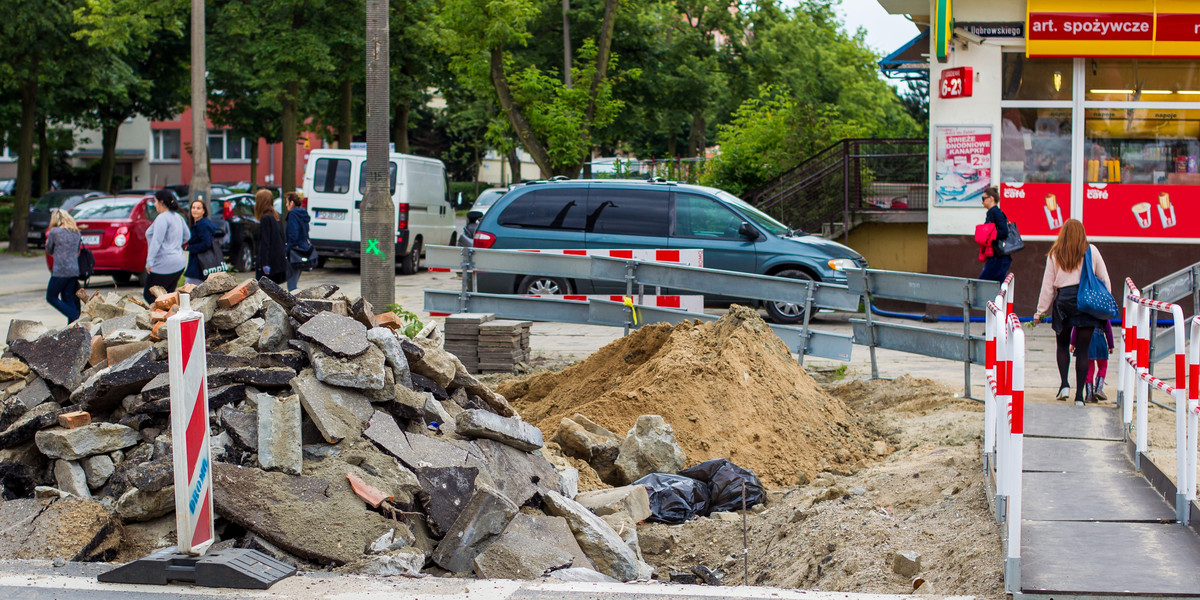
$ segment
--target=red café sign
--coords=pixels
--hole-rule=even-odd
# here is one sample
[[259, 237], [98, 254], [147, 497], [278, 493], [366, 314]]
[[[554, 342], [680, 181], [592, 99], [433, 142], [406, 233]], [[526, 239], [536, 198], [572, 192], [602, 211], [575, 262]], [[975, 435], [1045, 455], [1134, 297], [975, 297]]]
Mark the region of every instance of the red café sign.
[[956, 68], [942, 70], [939, 85], [939, 97], [944, 99], [949, 98], [970, 97], [973, 93], [973, 67], [958, 67]]

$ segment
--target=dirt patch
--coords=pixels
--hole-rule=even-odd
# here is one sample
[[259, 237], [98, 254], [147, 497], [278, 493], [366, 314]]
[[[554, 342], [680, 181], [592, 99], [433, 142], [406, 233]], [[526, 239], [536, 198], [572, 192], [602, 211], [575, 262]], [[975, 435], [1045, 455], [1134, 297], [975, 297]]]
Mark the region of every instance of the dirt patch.
[[810, 377], [756, 312], [736, 305], [720, 320], [708, 323], [688, 322], [670, 326], [663, 324], [644, 327], [602, 348], [583, 362], [556, 373], [541, 373], [525, 379], [500, 383], [497, 388], [527, 420], [540, 428], [549, 440], [563, 418], [579, 412], [619, 435], [625, 435], [640, 414], [660, 414], [672, 427], [690, 465], [721, 456], [755, 472], [768, 487], [792, 484], [834, 463], [845, 473], [859, 468], [872, 453], [872, 436], [861, 420], [838, 399], [829, 395]]

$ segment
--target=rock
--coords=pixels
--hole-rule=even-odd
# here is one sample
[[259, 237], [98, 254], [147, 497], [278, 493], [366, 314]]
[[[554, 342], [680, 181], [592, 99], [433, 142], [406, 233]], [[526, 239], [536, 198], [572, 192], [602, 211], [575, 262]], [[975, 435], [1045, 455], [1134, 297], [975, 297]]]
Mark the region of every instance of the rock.
[[[214, 463], [214, 507], [217, 514], [261, 536], [270, 542], [301, 558], [328, 565], [340, 565], [359, 559], [367, 546], [386, 532], [398, 526], [395, 522], [377, 513], [365, 509], [362, 501], [354, 495], [344, 480], [335, 482], [322, 477], [300, 477], [219, 463]], [[298, 507], [303, 507], [303, 515], [297, 515]]]
[[468, 394], [482, 399], [489, 409], [502, 416], [510, 417], [517, 416], [516, 412], [503, 396], [496, 393], [469, 374], [466, 369], [458, 359], [454, 358], [456, 369], [454, 378], [449, 387], [456, 389], [465, 389]]
[[449, 395], [446, 389], [425, 376], [413, 372], [410, 377], [412, 382], [412, 389], [419, 392], [428, 392], [434, 395], [435, 399], [439, 401], [449, 399]]
[[91, 343], [91, 336], [88, 330], [80, 327], [70, 327], [56, 334], [46, 334], [31, 342], [23, 339], [13, 340], [10, 344], [11, 351], [22, 359], [40, 376], [48, 382], [70, 390], [76, 389], [82, 379], [81, 374], [92, 352]]
[[155, 491], [148, 491], [138, 488], [131, 489], [122, 494], [116, 503], [115, 510], [116, 515], [124, 522], [143, 522], [158, 518], [174, 512], [175, 506], [174, 486], [170, 485]]
[[332, 284], [323, 284], [301, 290], [296, 294], [297, 298], [306, 299], [323, 299], [328, 298], [339, 290], [339, 286]]
[[579, 470], [573, 467], [558, 465], [554, 465], [560, 477], [561, 482], [560, 493], [569, 498], [575, 499], [578, 494], [579, 476], [580, 478]]
[[473, 456], [473, 460], [478, 460], [481, 466], [481, 471], [489, 476], [498, 490], [519, 506], [526, 506], [537, 496], [561, 489], [561, 485], [557, 471], [549, 461], [539, 454], [523, 452], [512, 447], [492, 440], [480, 439], [471, 443], [477, 452]]
[[258, 452], [258, 418], [257, 414], [236, 409], [229, 405], [221, 407], [217, 414], [220, 421], [224, 426], [232, 441], [243, 448], [254, 452]]
[[256, 396], [258, 408], [258, 462], [264, 469], [277, 470], [296, 475], [301, 474], [303, 457], [301, 445], [301, 403], [295, 396], [279, 399], [267, 394], [260, 394]]
[[543, 447], [541, 431], [537, 428], [525, 422], [512, 418], [506, 418], [484, 410], [466, 410], [456, 420], [456, 430], [458, 434], [472, 438], [485, 438], [495, 440], [513, 447], [528, 452]]
[[633, 552], [608, 524], [575, 501], [568, 499], [556, 492], [550, 491], [543, 498], [546, 511], [553, 516], [560, 516], [565, 518], [582, 550], [595, 564], [598, 571], [622, 581], [629, 581], [639, 577], [639, 562]]
[[119, 476], [127, 487], [135, 487], [147, 492], [156, 492], [171, 486], [173, 482], [173, 457], [169, 450], [161, 453], [156, 451], [154, 459], [129, 465], [121, 465]]
[[370, 544], [366, 549], [366, 553], [371, 554], [382, 554], [405, 547], [412, 540], [396, 539], [396, 529], [391, 529]]
[[121, 329], [114, 330], [107, 334], [104, 338], [105, 343], [109, 346], [118, 346], [131, 343], [149, 341], [150, 332], [146, 330], [133, 328]]
[[391, 330], [380, 327], [367, 330], [367, 336], [369, 341], [377, 346], [384, 354], [386, 363], [392, 370], [397, 384], [411, 387], [410, 367], [406, 356], [403, 351], [399, 340]]
[[100, 325], [100, 334], [104, 336], [107, 342], [111, 344], [110, 337], [114, 332], [121, 330], [138, 330], [136, 315], [132, 314], [123, 314], [122, 316], [106, 319]]
[[203, 319], [206, 324], [210, 322], [215, 314], [219, 300], [215, 295], [191, 300], [191, 305], [192, 309], [200, 313]]
[[383, 352], [372, 344], [363, 352], [352, 358], [343, 358], [326, 353], [313, 344], [309, 344], [309, 358], [317, 379], [328, 384], [357, 389], [383, 390], [386, 383], [384, 368], [385, 360]]
[[659, 555], [665, 553], [675, 546], [675, 541], [669, 533], [665, 534], [659, 534], [649, 530], [645, 530], [639, 533], [639, 545], [643, 553], [653, 555]]
[[121, 425], [110, 423], [93, 423], [87, 426], [73, 429], [55, 428], [37, 432], [35, 439], [38, 448], [48, 457], [70, 460], [76, 460], [98, 454], [104, 454], [129, 447], [138, 443], [140, 436], [136, 430]]
[[224, 294], [237, 287], [238, 283], [232, 274], [225, 272], [216, 272], [211, 274], [195, 289], [191, 295], [194, 298], [202, 298], [217, 295]]
[[572, 556], [572, 566], [579, 567], [593, 568], [593, 563], [583, 552], [575, 538], [566, 520], [561, 517], [537, 515], [533, 515], [522, 512], [516, 515], [505, 530], [505, 533], [513, 532], [522, 534], [557, 548]]
[[147, 341], [129, 343], [116, 346], [108, 346], [106, 349], [106, 359], [108, 365], [115, 365], [144, 350], [153, 346], [153, 342]]
[[631, 522], [635, 523], [643, 521], [651, 516], [651, 512], [648, 494], [645, 487], [640, 485], [629, 486], [584, 492], [575, 497], [575, 501], [600, 516], [619, 514], [626, 516]]
[[80, 464], [86, 477], [87, 485], [92, 489], [98, 489], [102, 487], [114, 473], [115, 469], [113, 460], [110, 456], [101, 454], [81, 459]]
[[349, 311], [347, 301], [340, 299], [332, 298], [330, 299], [302, 299], [298, 300], [297, 307], [292, 310], [301, 309], [309, 312], [318, 314], [324, 312], [328, 312], [336, 316], [349, 317]]
[[621, 583], [615, 579], [592, 569], [580, 567], [573, 567], [565, 569], [557, 570], [548, 574], [548, 578], [566, 582], [579, 583]]
[[121, 529], [112, 515], [98, 502], [78, 497], [60, 498], [56, 495], [48, 499], [20, 499], [0, 502], [0, 543], [0, 556], [10, 559], [63, 559], [73, 561], [101, 561], [113, 559], [121, 542]]
[[85, 472], [78, 462], [67, 460], [56, 460], [54, 470], [54, 475], [58, 489], [82, 498], [91, 499], [92, 497]]
[[720, 511], [722, 512], [714, 512], [709, 515], [709, 518], [714, 520], [726, 522], [739, 522], [743, 519], [740, 513]]
[[686, 464], [686, 456], [675, 440], [673, 429], [660, 415], [641, 415], [621, 445], [619, 454], [615, 464], [619, 475], [625, 483], [631, 483], [650, 473], [665, 473], [674, 474]]
[[401, 430], [392, 416], [381, 411], [375, 411], [363, 435], [385, 451], [400, 460], [400, 462], [410, 469], [430, 467], [480, 466], [474, 463], [478, 461], [469, 455], [466, 449], [446, 441], [417, 434], [408, 434]]
[[432, 555], [432, 561], [449, 571], [459, 573], [472, 571], [472, 561], [492, 540], [502, 532], [518, 511], [517, 505], [497, 491], [482, 487], [476, 489], [474, 494]]
[[29, 383], [11, 399], [21, 405], [25, 411], [30, 410], [52, 398], [51, 391], [43, 379], [39, 377], [35, 377], [32, 382]]
[[[631, 551], [639, 564], [639, 569], [643, 559], [641, 552], [636, 524], [624, 513], [615, 513], [600, 517], [624, 542]], [[639, 572], [639, 579], [646, 577]]]
[[71, 401], [79, 405], [79, 409], [97, 413], [103, 413], [115, 406], [125, 396], [139, 390], [156, 376], [168, 372], [168, 361], [156, 361], [157, 351], [154, 347], [147, 349], [101, 371], [87, 380], [71, 393]]
[[530, 580], [540, 578], [549, 572], [571, 566], [573, 558], [570, 554], [552, 545], [547, 545], [543, 541], [515, 532], [505, 532], [497, 537], [485, 550], [473, 559], [473, 570], [479, 578], [490, 579]]
[[326, 353], [341, 357], [355, 357], [367, 351], [369, 347], [373, 347], [367, 339], [365, 326], [353, 319], [329, 313], [321, 313], [299, 327], [296, 331], [297, 337], [317, 345]]
[[328, 385], [319, 381], [311, 370], [306, 369], [291, 381], [291, 387], [299, 398], [305, 411], [313, 421], [327, 442], [334, 443], [347, 438], [354, 440], [359, 439], [374, 411], [369, 400], [363, 395], [353, 391]]
[[414, 470], [422, 490], [418, 495], [427, 518], [427, 524], [436, 536], [444, 536], [450, 529], [474, 494], [476, 477], [480, 471], [477, 467], [419, 467]]
[[209, 322], [213, 327], [219, 330], [229, 330], [234, 329], [255, 315], [261, 308], [267, 298], [265, 294], [260, 292], [253, 294], [228, 308], [218, 308]]
[[704, 565], [697, 565], [692, 568], [692, 573], [698, 577], [707, 585], [714, 586], [718, 586], [722, 585], [722, 577], [718, 574]]
[[381, 556], [372, 557], [359, 572], [366, 575], [387, 576], [406, 576], [415, 577], [420, 575], [426, 561], [426, 554], [415, 547], [404, 547]]
[[374, 309], [370, 303], [364, 298], [360, 298], [352, 304], [350, 308], [350, 316], [362, 324], [369, 330], [378, 326], [376, 322]]
[[265, 322], [262, 318], [253, 317], [238, 325], [234, 330], [239, 339], [245, 341], [247, 346], [251, 346], [256, 345], [264, 326]]
[[435, 342], [426, 338], [418, 338], [414, 341], [423, 351], [422, 357], [418, 360], [410, 363], [413, 372], [426, 376], [443, 388], [449, 386], [453, 380], [456, 372], [455, 358]]
[[285, 315], [296, 305], [297, 301], [296, 297], [273, 281], [269, 277], [263, 276], [258, 279], [259, 289], [264, 293], [280, 307]]
[[607, 482], [619, 481], [620, 477], [617, 473], [616, 460], [619, 455], [621, 440], [611, 433], [598, 426], [591, 428], [582, 423], [593, 424], [581, 415], [577, 414], [572, 418], [563, 418], [553, 438], [561, 447], [566, 455], [586, 461], [596, 470], [601, 479]]
[[893, 553], [892, 558], [892, 568], [893, 572], [904, 577], [915, 577], [921, 570], [921, 554], [914, 551], [898, 551]]
[[6, 344], [10, 346], [14, 341], [19, 339], [32, 342], [47, 332], [48, 328], [39, 321], [15, 319], [10, 322], [6, 338]]
[[0, 381], [8, 381], [22, 379], [29, 375], [30, 369], [26, 364], [16, 359], [10, 358], [0, 358]]
[[57, 402], [46, 402], [28, 411], [22, 415], [0, 434], [0, 449], [9, 448], [33, 439], [38, 431], [56, 424], [58, 415], [71, 409], [63, 409]]
[[263, 352], [274, 352], [286, 349], [288, 340], [293, 336], [293, 332], [287, 310], [274, 301], [266, 305], [264, 324], [257, 342], [257, 348]]

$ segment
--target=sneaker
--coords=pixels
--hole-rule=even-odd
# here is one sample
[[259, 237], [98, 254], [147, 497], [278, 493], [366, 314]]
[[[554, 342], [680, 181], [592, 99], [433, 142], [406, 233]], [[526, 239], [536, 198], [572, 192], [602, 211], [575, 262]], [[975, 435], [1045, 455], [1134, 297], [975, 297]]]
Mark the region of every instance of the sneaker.
[[1063, 401], [1069, 399], [1070, 395], [1070, 388], [1067, 386], [1063, 386], [1058, 392], [1056, 399]]
[[1080, 399], [1076, 399], [1074, 403], [1076, 407], [1077, 406], [1081, 406], [1079, 407], [1085, 406], [1084, 400]]
[[1098, 377], [1094, 386], [1094, 395], [1097, 400], [1106, 401], [1107, 397], [1103, 390], [1104, 384], [1104, 377]]

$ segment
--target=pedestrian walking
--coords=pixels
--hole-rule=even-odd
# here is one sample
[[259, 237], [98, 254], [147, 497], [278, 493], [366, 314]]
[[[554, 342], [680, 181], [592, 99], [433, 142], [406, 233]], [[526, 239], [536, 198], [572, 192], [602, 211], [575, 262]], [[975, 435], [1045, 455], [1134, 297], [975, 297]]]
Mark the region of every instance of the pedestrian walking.
[[212, 249], [214, 244], [221, 244], [216, 235], [219, 229], [209, 218], [208, 202], [202, 199], [195, 199], [190, 204], [190, 240], [187, 248], [188, 256], [188, 261], [185, 273], [185, 283], [200, 285], [206, 277], [205, 267], [202, 263], [201, 256]]
[[[1083, 223], [1075, 219], [1069, 219], [1064, 224], [1048, 254], [1034, 322], [1050, 314], [1056, 337], [1056, 357], [1060, 378], [1059, 400], [1067, 400], [1070, 395], [1068, 372], [1071, 354], [1076, 358], [1075, 378], [1076, 382], [1075, 403], [1083, 405], [1088, 385], [1088, 352], [1095, 329], [1105, 327], [1105, 321], [1080, 310], [1078, 306], [1078, 296], [1083, 267], [1089, 254], [1095, 275], [1111, 293], [1111, 285], [1106, 266], [1098, 249], [1088, 243]], [[1076, 330], [1074, 344], [1071, 339], [1072, 327]]]
[[1010, 256], [1002, 252], [1001, 243], [1009, 237], [1009, 222], [1005, 214], [1000, 207], [1000, 199], [998, 190], [994, 187], [989, 187], [982, 192], [982, 204], [987, 209], [985, 224], [992, 224], [995, 229], [995, 237], [989, 243], [990, 255], [980, 253], [986, 257], [984, 266], [978, 278], [984, 280], [1003, 282], [1009, 271], [1012, 260]]
[[79, 269], [79, 256], [81, 249], [81, 236], [74, 220], [66, 211], [55, 209], [51, 215], [46, 243], [46, 254], [52, 257], [51, 275], [46, 292], [46, 301], [66, 317], [69, 323], [76, 321], [80, 315], [80, 302], [77, 296]]
[[[1090, 397], [1096, 401], [1107, 400], [1107, 396], [1104, 392], [1104, 386], [1108, 365], [1108, 359], [1115, 348], [1111, 322], [1106, 321], [1102, 328], [1097, 328], [1093, 331], [1091, 343], [1088, 352], [1089, 365], [1087, 375], [1087, 381], [1090, 389], [1085, 392], [1085, 397]], [[1071, 353], [1075, 353], [1075, 333], [1073, 329]]]
[[287, 264], [285, 250], [284, 232], [279, 220], [279, 216], [273, 206], [274, 196], [270, 190], [260, 189], [255, 195], [255, 216], [259, 223], [258, 255], [256, 279], [266, 276], [277, 284], [285, 284], [287, 279]]
[[300, 276], [302, 272], [312, 270], [315, 266], [311, 256], [312, 246], [309, 236], [310, 216], [303, 206], [302, 196], [295, 192], [287, 192], [286, 199], [287, 218], [286, 223], [286, 254], [288, 262], [287, 290], [292, 291], [297, 289]]
[[150, 287], [161, 286], [169, 293], [175, 291], [187, 265], [188, 255], [183, 246], [189, 241], [191, 234], [187, 223], [179, 211], [177, 198], [171, 191], [163, 189], [156, 192], [154, 196], [154, 205], [157, 215], [146, 232], [148, 246], [145, 270], [143, 297], [147, 303], [153, 303], [155, 299], [150, 292]]

